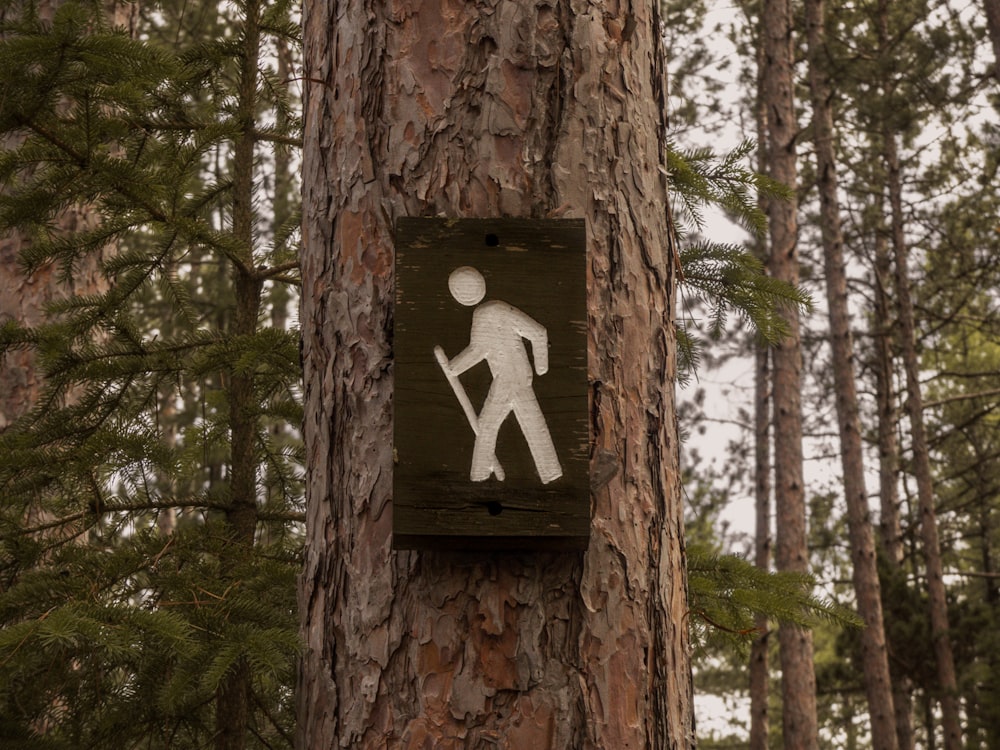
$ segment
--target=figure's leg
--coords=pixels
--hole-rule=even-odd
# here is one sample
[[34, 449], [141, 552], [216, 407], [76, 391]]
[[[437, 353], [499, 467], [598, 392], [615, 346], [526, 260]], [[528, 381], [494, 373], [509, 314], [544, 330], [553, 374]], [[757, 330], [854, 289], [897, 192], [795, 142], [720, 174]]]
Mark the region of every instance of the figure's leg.
[[540, 478], [544, 485], [562, 476], [562, 470], [544, 417], [532, 388], [528, 387], [517, 394], [513, 405], [513, 409], [529, 447]]
[[478, 418], [478, 432], [476, 437], [470, 474], [470, 480], [475, 481], [484, 481], [493, 473], [501, 482], [505, 477], [503, 470], [495, 454], [496, 443], [500, 427], [510, 410], [510, 405], [497, 397], [491, 388]]

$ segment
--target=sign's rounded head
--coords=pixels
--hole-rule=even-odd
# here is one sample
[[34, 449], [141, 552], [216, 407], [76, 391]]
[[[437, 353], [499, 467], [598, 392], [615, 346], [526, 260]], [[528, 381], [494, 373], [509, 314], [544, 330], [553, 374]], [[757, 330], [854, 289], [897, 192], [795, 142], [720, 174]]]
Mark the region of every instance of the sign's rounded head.
[[449, 288], [453, 296], [460, 304], [468, 306], [476, 305], [484, 298], [486, 289], [485, 280], [481, 273], [475, 268], [468, 266], [456, 268], [449, 276]]

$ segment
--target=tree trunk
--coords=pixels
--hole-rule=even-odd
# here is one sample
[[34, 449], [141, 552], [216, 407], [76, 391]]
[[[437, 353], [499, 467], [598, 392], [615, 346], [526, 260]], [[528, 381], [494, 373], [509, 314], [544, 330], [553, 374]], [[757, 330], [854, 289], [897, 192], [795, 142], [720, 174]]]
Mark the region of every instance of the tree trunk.
[[[798, 311], [792, 307], [786, 312], [790, 335], [773, 350], [774, 453], [776, 525], [775, 563], [779, 571], [807, 572], [809, 568], [803, 476], [801, 393], [801, 355]], [[795, 139], [797, 130], [793, 94], [794, 83], [791, 9], [788, 0], [765, 0], [762, 11], [765, 58], [764, 91], [768, 109], [769, 174], [772, 178], [793, 188], [797, 182], [796, 148]], [[810, 750], [817, 747], [817, 724], [812, 634], [806, 630], [783, 624], [778, 628], [782, 676], [784, 746]], [[796, 285], [799, 277], [797, 245], [797, 202], [793, 199], [786, 201], [771, 201], [769, 215], [771, 247], [769, 270], [774, 277]]]
[[896, 568], [902, 563], [904, 556], [899, 508], [900, 502], [898, 487], [900, 462], [897, 435], [899, 411], [896, 405], [892, 343], [893, 338], [892, 321], [894, 317], [890, 306], [891, 292], [891, 258], [886, 236], [879, 230], [875, 238], [875, 264], [874, 323], [876, 394], [878, 417], [878, 435], [880, 490], [880, 537], [888, 563]]
[[[755, 565], [762, 570], [770, 570], [772, 537], [771, 532], [771, 454], [770, 450], [771, 396], [770, 348], [757, 340], [754, 348], [755, 370], [754, 382], [755, 510]], [[755, 622], [758, 634], [751, 645], [749, 668], [749, 685], [751, 721], [749, 750], [768, 750], [770, 729], [769, 703], [770, 693], [770, 624], [767, 617], [758, 616]], [[757, 135], [757, 170], [762, 173], [767, 169], [767, 104], [763, 91], [765, 58], [761, 42], [762, 24], [758, 22], [757, 27], [755, 116]], [[756, 254], [763, 262], [767, 262], [768, 252], [766, 239], [759, 237]], [[758, 196], [759, 207], [766, 214], [769, 210], [767, 197]]]
[[854, 369], [854, 344], [850, 325], [834, 138], [832, 94], [826, 73], [824, 15], [824, 0], [806, 0], [805, 11], [808, 42], [809, 72], [817, 166], [817, 180], [820, 199], [820, 217], [830, 332], [836, 409], [841, 449], [841, 460], [856, 601], [864, 626], [860, 634], [862, 668], [871, 724], [872, 746], [876, 750], [897, 750], [892, 691], [874, 539], [864, 477], [863, 447]]
[[[905, 374], [907, 394], [906, 409], [910, 424], [914, 476], [916, 480], [922, 544], [925, 558], [932, 643], [937, 667], [945, 750], [959, 750], [962, 746], [962, 733], [958, 704], [957, 681], [949, 632], [948, 610], [936, 516], [933, 479], [923, 417], [922, 396], [919, 377], [919, 360], [916, 347], [916, 332], [908, 269], [908, 255], [903, 214], [901, 169], [896, 140], [897, 133], [887, 117], [883, 123], [882, 142], [890, 212], [890, 233], [895, 269], [895, 289], [897, 302], [899, 343]], [[878, 0], [877, 31], [882, 56], [889, 55], [888, 0]], [[891, 79], [883, 84], [885, 101], [893, 102], [896, 87]], [[928, 726], [928, 734], [933, 735], [933, 728]]]
[[[770, 566], [771, 539], [770, 522], [770, 496], [771, 492], [769, 434], [770, 420], [771, 388], [768, 347], [758, 343], [755, 350], [755, 566], [767, 571]], [[749, 668], [749, 690], [751, 705], [750, 750], [766, 750], [769, 746], [769, 662], [770, 626], [767, 617], [759, 616], [755, 623], [758, 633], [751, 646]]]
[[988, 31], [992, 44], [994, 55], [994, 76], [1000, 83], [1000, 0], [983, 0], [986, 14]]
[[[875, 237], [875, 281], [874, 326], [876, 399], [878, 418], [877, 434], [879, 455], [880, 539], [883, 561], [889, 576], [899, 578], [903, 576], [902, 565], [904, 554], [900, 519], [899, 476], [899, 452], [897, 435], [899, 412], [897, 407], [893, 383], [892, 326], [893, 315], [890, 307], [891, 260], [886, 236], [880, 230]], [[897, 741], [900, 750], [913, 750], [915, 743], [912, 721], [912, 681], [901, 669], [898, 660], [911, 657], [906, 640], [897, 644], [889, 637], [890, 670], [893, 674], [893, 701]]]
[[886, 131], [884, 143], [892, 221], [892, 237], [901, 352], [905, 370], [907, 391], [906, 408], [910, 423], [914, 475], [916, 480], [920, 520], [921, 539], [925, 558], [932, 640], [937, 667], [945, 750], [961, 750], [962, 734], [958, 705], [957, 680], [949, 632], [948, 610], [937, 524], [932, 473], [924, 423], [914, 316], [908, 273], [907, 249], [903, 224], [900, 168], [894, 133]]
[[[243, 251], [230, 268], [236, 305], [229, 333], [236, 341], [256, 334], [262, 310], [263, 278], [257, 274], [253, 254], [256, 216], [254, 206], [255, 127], [259, 78], [261, 30], [259, 26], [260, 2], [248, 0], [243, 7], [243, 21], [236, 120], [241, 129], [233, 144], [232, 167], [232, 235]], [[257, 484], [259, 467], [257, 443], [259, 429], [257, 388], [254, 368], [227, 372], [231, 450], [229, 473], [229, 504], [225, 512], [228, 551], [225, 559], [245, 557], [253, 553], [258, 521]], [[251, 712], [253, 673], [245, 658], [241, 658], [219, 686], [216, 697], [215, 750], [244, 750], [248, 736], [247, 718]]]
[[[606, 7], [515, 2], [500, 4], [310, 0], [304, 6], [305, 52], [304, 224], [302, 325], [304, 346], [308, 522], [300, 604], [305, 646], [299, 684], [299, 748], [685, 748], [693, 746], [681, 505], [673, 392], [675, 346], [672, 325], [675, 263], [666, 206], [663, 66], [657, 4]], [[423, 216], [583, 217], [587, 219], [592, 455], [618, 472], [592, 491], [592, 535], [586, 554], [491, 554], [391, 551], [393, 224], [401, 216]]]

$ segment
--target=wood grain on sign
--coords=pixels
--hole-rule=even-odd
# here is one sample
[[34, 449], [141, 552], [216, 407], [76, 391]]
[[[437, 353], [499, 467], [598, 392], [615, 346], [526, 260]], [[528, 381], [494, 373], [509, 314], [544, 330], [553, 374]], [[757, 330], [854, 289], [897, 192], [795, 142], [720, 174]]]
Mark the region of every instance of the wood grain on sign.
[[[395, 390], [394, 544], [395, 548], [550, 549], [586, 548], [590, 525], [585, 226], [582, 220], [466, 219], [404, 218], [397, 223], [394, 346]], [[490, 433], [490, 415], [504, 414], [503, 398], [516, 402], [516, 408], [500, 424], [493, 453], [477, 446], [477, 432]], [[535, 353], [540, 328], [547, 339], [547, 364]], [[471, 361], [478, 362], [462, 372], [449, 372], [449, 362], [463, 369]], [[455, 283], [474, 291], [453, 291]], [[481, 415], [487, 424], [475, 424]]]

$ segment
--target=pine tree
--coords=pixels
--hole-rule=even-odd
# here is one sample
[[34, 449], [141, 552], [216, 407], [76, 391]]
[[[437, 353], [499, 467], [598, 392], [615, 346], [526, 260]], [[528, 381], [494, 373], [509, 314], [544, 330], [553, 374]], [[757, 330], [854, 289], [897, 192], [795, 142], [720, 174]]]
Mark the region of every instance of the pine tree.
[[[693, 745], [685, 607], [685, 581], [672, 381], [675, 351], [672, 323], [676, 261], [667, 222], [662, 57], [658, 11], [654, 2], [582, 14], [568, 3], [507, 2], [496, 9], [469, 4], [454, 9], [412, 2], [386, 6], [352, 6], [317, 0], [306, 4], [305, 56], [307, 88], [304, 169], [303, 321], [309, 469], [309, 531], [302, 594], [307, 651], [302, 667], [300, 742], [306, 746], [405, 744], [447, 746], [687, 748]], [[593, 275], [588, 312], [595, 388], [594, 451], [620, 471], [594, 494], [594, 531], [587, 555], [506, 555], [465, 565], [448, 553], [390, 551], [391, 393], [392, 226], [397, 216], [450, 216], [585, 216], [589, 225], [588, 263]], [[617, 170], [627, 161], [615, 153], [619, 143], [629, 151], [630, 177]]]
[[[51, 266], [64, 282], [95, 257], [106, 291], [69, 296], [48, 306], [43, 322], [7, 321], [0, 331], [3, 352], [32, 352], [45, 383], [35, 407], [0, 436], [0, 568], [0, 727], [6, 746], [65, 747], [125, 745], [247, 747], [291, 743], [290, 685], [299, 648], [295, 625], [294, 583], [299, 557], [300, 450], [272, 425], [299, 423], [297, 334], [263, 325], [264, 289], [295, 282], [294, 234], [281, 227], [265, 243], [262, 231], [268, 210], [259, 170], [276, 148], [295, 146], [295, 126], [288, 95], [267, 60], [274, 38], [295, 39], [288, 4], [240, 3], [223, 9], [202, 6], [191, 13], [226, 13], [227, 34], [208, 39], [188, 36], [190, 18], [167, 3], [144, 18], [179, 23], [171, 34], [147, 27], [137, 40], [107, 22], [93, 3], [65, 2], [46, 20], [28, 3], [4, 21], [0, 58], [3, 99], [0, 133], [18, 144], [0, 155], [0, 226], [30, 239], [20, 258], [29, 277]], [[52, 217], [75, 205], [86, 205], [99, 219], [72, 232], [53, 232]], [[167, 512], [177, 515], [165, 534], [156, 521]], [[33, 513], [45, 521], [24, 526]]]
[[[891, 345], [899, 329], [893, 325], [900, 294], [891, 273], [891, 253], [903, 245], [912, 257], [907, 265], [911, 296], [924, 278], [925, 227], [941, 227], [940, 198], [955, 188], [953, 181], [929, 177], [936, 173], [954, 176], [963, 171], [963, 160], [931, 166], [939, 149], [926, 143], [925, 134], [938, 127], [948, 128], [952, 135], [940, 141], [942, 154], [955, 150], [962, 121], [975, 106], [978, 74], [972, 70], [970, 48], [981, 33], [974, 22], [965, 27], [958, 15], [941, 14], [927, 3], [877, 4], [859, 8], [863, 15], [857, 20], [844, 10], [838, 19], [844, 27], [858, 30], [843, 43], [836, 65], [849, 98], [844, 111], [856, 113], [855, 135], [846, 139], [854, 154], [854, 214], [859, 220], [851, 242], [872, 266], [874, 309], [872, 317], [876, 357], [871, 366], [876, 376], [879, 415], [878, 436], [882, 466], [881, 488], [884, 559], [883, 578], [897, 706], [897, 734], [901, 747], [914, 746], [908, 707], [912, 694], [932, 703], [940, 693], [941, 680], [912, 655], [918, 647], [929, 652], [931, 642], [925, 609], [912, 582], [921, 580], [914, 532], [920, 520], [905, 512], [914, 502], [904, 470], [914, 466], [899, 460], [897, 437], [903, 445], [917, 433], [900, 417], [893, 386], [904, 377], [895, 373]], [[934, 379], [933, 354], [938, 326], [927, 319], [931, 305], [917, 303], [913, 317], [920, 381]], [[949, 528], [956, 517], [938, 494], [933, 503], [939, 508], [943, 567], [949, 570]], [[931, 471], [937, 473], [933, 431], [927, 430]], [[898, 506], [899, 478], [904, 489], [902, 515]], [[923, 716], [934, 719], [934, 712], [925, 708]], [[935, 731], [933, 719], [927, 726], [928, 734]], [[957, 282], [949, 276], [948, 287]]]
[[[779, 571], [805, 573], [809, 569], [802, 457], [802, 360], [799, 317], [795, 309], [788, 311], [789, 336], [774, 351], [773, 362], [774, 456], [776, 521], [775, 562]], [[764, 59], [763, 90], [768, 109], [768, 144], [769, 176], [778, 182], [797, 188], [796, 136], [797, 124], [794, 102], [792, 11], [788, 0], [765, 0], [762, 7]], [[778, 635], [782, 672], [783, 738], [788, 746], [806, 749], [817, 747], [818, 738], [812, 634], [789, 624], [781, 626]], [[775, 278], [797, 286], [799, 278], [797, 200], [770, 202], [770, 230], [771, 238], [769, 270]]]
[[[907, 394], [906, 407], [912, 435], [913, 469], [916, 481], [920, 514], [920, 528], [926, 567], [932, 643], [937, 664], [945, 750], [956, 750], [962, 746], [962, 733], [957, 694], [957, 681], [949, 631], [948, 607], [945, 589], [932, 473], [924, 421], [914, 314], [908, 266], [909, 250], [905, 232], [902, 201], [902, 176], [897, 144], [899, 134], [891, 115], [883, 121], [882, 146], [887, 178], [887, 189], [890, 212], [891, 245], [893, 252], [895, 290], [899, 324], [898, 336], [904, 369]], [[888, 2], [880, 0], [876, 20], [880, 54], [888, 63], [893, 55]], [[883, 78], [885, 99], [892, 102], [897, 95], [896, 82], [891, 74]]]
[[877, 750], [894, 750], [898, 747], [889, 667], [874, 538], [865, 484], [861, 426], [854, 365], [854, 345], [848, 306], [847, 277], [844, 258], [837, 157], [835, 152], [833, 98], [828, 72], [827, 48], [825, 42], [826, 9], [823, 0], [806, 0], [805, 6], [813, 134], [816, 152], [821, 228], [825, 270], [836, 406], [854, 585], [858, 608], [866, 623], [860, 635], [862, 667], [871, 723], [872, 745]]

